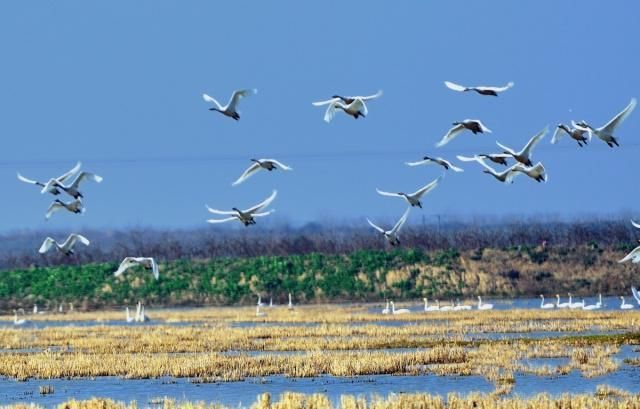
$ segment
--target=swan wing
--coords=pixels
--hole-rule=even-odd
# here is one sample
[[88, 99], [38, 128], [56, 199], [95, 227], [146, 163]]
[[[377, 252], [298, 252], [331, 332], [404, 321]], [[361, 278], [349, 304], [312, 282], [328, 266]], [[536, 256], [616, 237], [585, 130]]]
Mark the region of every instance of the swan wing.
[[412, 162], [406, 162], [404, 163], [408, 166], [418, 166], [432, 164], [434, 163], [432, 159], [423, 159], [423, 160]]
[[501, 142], [496, 141], [496, 144], [502, 149], [507, 152], [511, 155], [514, 156], [518, 154], [512, 149], [500, 143]]
[[622, 259], [617, 262], [622, 263], [629, 261], [630, 259], [633, 263], [637, 263], [640, 262], [640, 246], [639, 246], [634, 249]]
[[636, 288], [637, 287], [632, 286], [632, 294], [634, 298], [638, 304], [639, 306], [640, 304], [640, 294]]
[[353, 110], [359, 112], [360, 112], [366, 117], [368, 114], [368, 109], [364, 101], [361, 97], [358, 97], [354, 99], [354, 101], [347, 107]]
[[467, 87], [448, 81], [444, 81], [445, 86], [450, 89], [455, 91], [462, 92], [467, 90]]
[[82, 182], [86, 180], [90, 180], [93, 181], [97, 183], [101, 183], [103, 179], [101, 176], [88, 172], [82, 171], [84, 172], [80, 172], [72, 184], [71, 187], [77, 189]]
[[18, 172], [17, 175], [18, 180], [22, 181], [22, 182], [36, 185], [45, 186], [42, 183], [34, 180], [29, 179], [23, 176]]
[[270, 209], [269, 211], [257, 213], [253, 213], [252, 216], [255, 217], [263, 217], [271, 214], [275, 212], [275, 209]]
[[247, 179], [262, 168], [261, 167], [257, 162], [249, 166], [241, 175], [237, 180], [232, 183], [232, 186], [235, 186], [241, 183]]
[[476, 122], [484, 133], [492, 133], [492, 131], [479, 120], [478, 121], [477, 119], [473, 121]]
[[457, 136], [465, 129], [463, 125], [462, 124], [458, 124], [458, 125], [453, 126], [443, 137], [436, 145], [436, 147], [440, 147], [445, 145], [455, 138]]
[[219, 110], [223, 110], [223, 108], [219, 102], [214, 98], [206, 94], [203, 94], [202, 96], [205, 102], [213, 103]]
[[375, 99], [380, 97], [383, 95], [383, 91], [381, 90], [379, 90], [376, 94], [365, 96], [354, 97], [354, 99], [359, 99], [363, 101], [367, 101]]
[[55, 240], [54, 239], [50, 237], [46, 237], [44, 241], [38, 251], [41, 254], [43, 254], [50, 250], [50, 249], [53, 245], [55, 242]]
[[275, 159], [261, 159], [262, 162], [266, 161], [271, 162], [276, 165], [279, 169], [287, 171], [289, 171], [293, 170], [292, 168]]
[[544, 137], [548, 131], [548, 126], [541, 131], [532, 137], [525, 146], [522, 152], [522, 154], [528, 157], [531, 155], [531, 152], [535, 147]]
[[45, 216], [45, 219], [48, 220], [53, 214], [54, 213], [60, 210], [64, 207], [64, 205], [58, 202], [54, 201], [50, 205]]
[[207, 205], [205, 205], [207, 209], [210, 213], [221, 215], [235, 215], [238, 213], [235, 211], [226, 211], [214, 209], [210, 207]]
[[149, 258], [149, 259], [151, 263], [152, 272], [155, 279], [158, 280], [159, 278], [159, 268], [154, 258]]
[[507, 90], [511, 88], [515, 85], [514, 82], [509, 82], [509, 83], [502, 87], [488, 86], [479, 86], [475, 88], [482, 91], [486, 90], [487, 91], [492, 91], [497, 93], [506, 91]]
[[235, 220], [237, 220], [237, 218], [235, 217], [227, 217], [229, 218], [221, 219], [208, 219], [206, 223], [215, 224], [223, 223]]
[[411, 209], [410, 205], [405, 211], [401, 217], [392, 229], [390, 233], [396, 235], [397, 235], [405, 223], [407, 219]]
[[272, 194], [266, 199], [262, 202], [248, 209], [244, 210], [244, 213], [248, 213], [252, 214], [256, 213], [270, 205], [276, 197], [277, 195], [277, 190], [273, 190]]
[[418, 198], [419, 199], [426, 194], [433, 190], [438, 184], [442, 178], [442, 176], [439, 177], [410, 195], [414, 197]]
[[118, 268], [114, 273], [114, 276], [119, 276], [123, 273], [128, 269], [137, 264], [137, 260], [136, 262], [134, 257], [125, 257], [121, 263], [120, 264]]
[[568, 134], [564, 129], [560, 127], [556, 127], [555, 131], [552, 137], [551, 142], [552, 144], [556, 144], [560, 138], [561, 137]]
[[601, 128], [599, 130], [604, 132], [608, 134], [612, 134], [616, 127], [620, 125], [633, 111], [637, 104], [637, 100], [633, 97], [627, 107], [619, 113], [605, 125]]
[[456, 155], [457, 159], [464, 162], [468, 162], [477, 161], [478, 157], [468, 157], [460, 155]]
[[454, 165], [450, 162], [449, 161], [442, 158], [438, 158], [436, 159], [440, 161], [445, 164], [446, 164], [447, 167], [455, 172], [463, 172], [464, 170]]
[[379, 190], [380, 189], [376, 188], [377, 193], [384, 196], [395, 197], [400, 197], [404, 198], [405, 197], [397, 193], [393, 193]]
[[312, 102], [312, 105], [317, 106], [321, 106], [330, 104], [340, 100], [339, 98], [333, 98], [324, 101]]
[[254, 95], [257, 93], [257, 89], [243, 89], [245, 90], [240, 90], [234, 91], [227, 107], [228, 110], [232, 111], [236, 111], [237, 104], [239, 103], [240, 99], [245, 97], [247, 96]]
[[325, 112], [323, 119], [325, 122], [330, 123], [334, 116], [339, 106], [344, 108], [344, 105], [338, 100], [329, 104]]
[[79, 234], [73, 233], [71, 234], [70, 234], [62, 245], [62, 247], [68, 248], [72, 248], [75, 244], [78, 241], [83, 244], [87, 246], [90, 244], [90, 241], [85, 237]]
[[78, 173], [82, 165], [80, 161], [78, 161], [76, 165], [71, 169], [67, 172], [55, 179], [58, 181], [62, 183], [63, 183], [68, 179], [74, 175]]
[[370, 226], [371, 226], [379, 232], [384, 234], [385, 232], [386, 231], [372, 222], [367, 218], [368, 219], [366, 219]]
[[634, 222], [636, 221], [631, 220], [631, 224], [636, 228], [640, 229], [640, 223]]

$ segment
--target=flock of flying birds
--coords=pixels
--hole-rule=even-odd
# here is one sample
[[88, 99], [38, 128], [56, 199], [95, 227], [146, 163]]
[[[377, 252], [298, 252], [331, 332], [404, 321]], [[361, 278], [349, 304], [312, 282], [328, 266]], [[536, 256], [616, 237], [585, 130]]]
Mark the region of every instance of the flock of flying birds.
[[[463, 162], [476, 162], [483, 168], [483, 172], [489, 174], [501, 183], [512, 183], [517, 175], [525, 175], [538, 182], [547, 181], [547, 173], [542, 162], [532, 163], [533, 150], [549, 131], [547, 126], [530, 139], [520, 151], [496, 142], [502, 152], [477, 154], [470, 157], [458, 155], [457, 159]], [[78, 163], [74, 168], [61, 176], [50, 179], [45, 183], [26, 178], [18, 173], [19, 181], [43, 187], [41, 193], [49, 193], [57, 196], [63, 192], [75, 199], [67, 202], [57, 199], [52, 202], [45, 216], [47, 220], [56, 212], [64, 209], [73, 213], [84, 213], [83, 196], [79, 189], [81, 183], [88, 180], [100, 183], [103, 178], [90, 172], [79, 172], [82, 164]], [[556, 144], [564, 135], [570, 137], [581, 147], [588, 144], [594, 135], [611, 147], [620, 146], [614, 132], [635, 108], [637, 102], [634, 97], [627, 106], [603, 126], [596, 128], [585, 121], [572, 121], [570, 126], [560, 123], [556, 128], [550, 143]], [[400, 244], [400, 232], [408, 217], [412, 207], [422, 208], [422, 198], [436, 187], [441, 180], [441, 176], [412, 193], [390, 192], [377, 189], [379, 195], [401, 198], [409, 205], [398, 221], [390, 230], [386, 230], [367, 219], [368, 223], [393, 246]], [[382, 90], [373, 95], [349, 97], [334, 95], [328, 100], [313, 102], [313, 106], [327, 106], [323, 120], [330, 123], [338, 112], [343, 112], [355, 119], [368, 117], [367, 103], [382, 96]], [[214, 224], [237, 220], [246, 226], [257, 224], [255, 219], [274, 213], [273, 209], [267, 210], [278, 194], [274, 189], [270, 196], [258, 204], [243, 210], [236, 207], [229, 210], [220, 210], [205, 206], [210, 213], [226, 217], [206, 220]], [[237, 107], [241, 99], [256, 94], [258, 89], [235, 90], [225, 107], [212, 97], [203, 93], [204, 101], [213, 105], [208, 110], [218, 112], [237, 121], [241, 118]], [[464, 119], [455, 123], [435, 146], [442, 147], [466, 131], [476, 134], [492, 132], [478, 119]], [[278, 169], [291, 172], [291, 167], [275, 159], [251, 159], [252, 164], [233, 182], [233, 187], [241, 184], [261, 170], [272, 171]], [[79, 242], [89, 246], [89, 239], [73, 232], [62, 244], [48, 236], [38, 252], [45, 253], [53, 247], [67, 255], [73, 254], [73, 247]], [[513, 81], [502, 87], [482, 86], [467, 87], [445, 80], [445, 86], [456, 92], [474, 92], [483, 96], [496, 96], [514, 87]], [[155, 278], [159, 277], [158, 266], [152, 257], [126, 257], [114, 274], [118, 276], [128, 268], [139, 265], [151, 270]], [[441, 157], [424, 156], [421, 160], [405, 163], [409, 166], [433, 165], [440, 166], [446, 171], [463, 172], [461, 168]], [[620, 262], [631, 260], [636, 263], [640, 262], [640, 245]], [[502, 171], [498, 171], [488, 165], [486, 161], [509, 167]], [[64, 184], [75, 175], [73, 182]], [[513, 165], [509, 166], [509, 161], [515, 161]]]

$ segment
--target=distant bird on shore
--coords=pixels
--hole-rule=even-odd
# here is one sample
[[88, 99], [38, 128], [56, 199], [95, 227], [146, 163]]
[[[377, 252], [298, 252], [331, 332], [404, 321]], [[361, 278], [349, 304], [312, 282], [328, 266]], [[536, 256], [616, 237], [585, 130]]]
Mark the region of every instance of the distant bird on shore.
[[208, 219], [207, 223], [222, 223], [235, 220], [238, 220], [246, 226], [256, 224], [254, 217], [262, 217], [270, 214], [275, 210], [271, 210], [264, 212], [260, 212], [265, 208], [270, 205], [277, 195], [277, 191], [275, 189], [270, 196], [262, 202], [250, 208], [244, 210], [240, 210], [235, 207], [230, 211], [217, 210], [206, 206], [210, 213], [221, 215], [230, 215], [232, 216], [224, 219]]
[[240, 100], [245, 97], [257, 94], [257, 89], [245, 89], [243, 90], [238, 90], [234, 91], [229, 101], [226, 106], [222, 106], [217, 100], [210, 96], [206, 94], [201, 95], [205, 101], [216, 105], [208, 109], [211, 111], [215, 111], [219, 112], [224, 115], [232, 118], [236, 120], [236, 121], [240, 119], [239, 113], [237, 110], [237, 106]]
[[409, 213], [412, 207], [408, 207], [404, 213], [391, 230], [386, 230], [376, 225], [367, 218], [367, 221], [370, 225], [384, 236], [391, 246], [395, 246], [400, 244], [399, 233], [400, 230], [405, 223]]
[[83, 171], [79, 173], [71, 184], [66, 185], [54, 179], [50, 180], [41, 191], [41, 193], [44, 193], [51, 189], [51, 186], [58, 188], [65, 192], [71, 196], [75, 199], [78, 199], [83, 197], [82, 193], [78, 190], [80, 185], [83, 181], [88, 180], [93, 181], [97, 183], [102, 183], [103, 178], [93, 173]]
[[545, 127], [544, 129], [532, 137], [524, 147], [521, 151], [516, 151], [498, 142], [495, 143], [504, 150], [504, 154], [510, 155], [517, 161], [527, 166], [532, 166], [531, 158], [532, 152], [535, 147], [546, 134], [548, 131], [548, 127]]
[[45, 183], [34, 180], [29, 179], [23, 176], [18, 172], [16, 177], [22, 182], [39, 186], [44, 187], [44, 191], [58, 196], [61, 192], [51, 181], [56, 181], [59, 183], [63, 183], [74, 175], [80, 170], [81, 166], [81, 162], [78, 162], [72, 169], [60, 176], [56, 178], [50, 179], [49, 182]]
[[489, 86], [478, 86], [468, 87], [461, 85], [448, 81], [444, 81], [446, 87], [452, 90], [460, 92], [474, 91], [481, 95], [490, 96], [498, 96], [498, 94], [507, 90], [514, 86], [514, 82], [510, 82], [505, 86], [501, 87]]
[[398, 197], [402, 198], [407, 201], [412, 208], [416, 206], [422, 208], [421, 198], [427, 194], [435, 188], [438, 184], [442, 177], [438, 177], [438, 178], [421, 188], [414, 192], [409, 194], [401, 192], [397, 193], [393, 193], [384, 191], [377, 189], [376, 190], [380, 195], [392, 197]]
[[475, 161], [479, 163], [484, 168], [483, 172], [491, 175], [496, 179], [501, 182], [511, 184], [509, 183], [513, 183], [514, 178], [518, 175], [524, 172], [519, 172], [515, 170], [517, 164], [501, 172], [498, 172], [485, 163], [483, 159], [479, 157], [474, 157]]
[[324, 121], [328, 123], [332, 120], [337, 110], [341, 110], [355, 119], [362, 117], [366, 117], [369, 113], [365, 102], [378, 98], [383, 95], [383, 91], [378, 91], [376, 94], [368, 96], [356, 96], [346, 97], [338, 95], [333, 95], [331, 99], [312, 103], [315, 106], [321, 106], [328, 105], [327, 109], [324, 116]]
[[72, 213], [79, 214], [85, 211], [82, 201], [78, 199], [68, 202], [64, 202], [58, 199], [57, 199], [51, 203], [44, 218], [47, 220], [55, 213], [59, 211], [64, 209]]
[[449, 129], [447, 133], [443, 137], [436, 145], [436, 147], [442, 147], [448, 143], [465, 130], [470, 130], [473, 134], [482, 133], [491, 133], [491, 130], [484, 125], [480, 120], [474, 119], [466, 119], [459, 122], [453, 122], [453, 127]]
[[73, 248], [78, 241], [86, 246], [90, 245], [90, 241], [85, 237], [79, 234], [71, 233], [64, 242], [60, 244], [51, 237], [47, 237], [42, 244], [38, 251], [41, 255], [47, 252], [53, 247], [67, 256], [74, 254]]
[[513, 166], [512, 169], [513, 171], [522, 173], [539, 182], [546, 182], [548, 178], [546, 171], [542, 163], [538, 162], [535, 166], [525, 166], [519, 163]]
[[154, 277], [157, 281], [159, 278], [159, 269], [157, 264], [153, 258], [149, 257], [125, 257], [115, 272], [114, 271], [114, 276], [117, 277], [124, 273], [127, 270], [138, 265], [143, 266], [146, 270], [151, 270]]
[[260, 170], [264, 169], [268, 171], [272, 171], [278, 168], [289, 172], [292, 168], [274, 159], [250, 159], [254, 163], [246, 169], [240, 177], [236, 181], [232, 183], [233, 186], [237, 185], [243, 182], [251, 176]]
[[605, 142], [610, 147], [619, 146], [618, 140], [614, 135], [615, 130], [634, 110], [637, 104], [637, 100], [633, 97], [629, 104], [619, 113], [606, 124], [599, 128], [594, 128], [585, 121], [584, 120], [577, 123], [572, 123], [573, 126], [578, 129], [587, 131]]
[[571, 138], [577, 142], [580, 147], [583, 147], [583, 144], [587, 146], [589, 138], [585, 137], [584, 134], [586, 133], [590, 135], [587, 130], [583, 129], [579, 129], [574, 127], [570, 127], [564, 124], [560, 123], [556, 128], [551, 140], [551, 144], [556, 144], [560, 139], [563, 135], [567, 135]]
[[476, 158], [487, 159], [497, 164], [507, 166], [508, 164], [507, 158], [512, 158], [511, 154], [497, 153], [495, 154], [478, 154], [473, 157], [468, 157], [460, 155], [457, 155], [457, 159], [461, 161], [466, 162], [477, 161]]
[[421, 161], [409, 162], [404, 163], [409, 166], [434, 165], [442, 166], [446, 170], [452, 169], [455, 172], [463, 172], [463, 169], [455, 166], [450, 162], [440, 157], [434, 158], [428, 156], [424, 156]]

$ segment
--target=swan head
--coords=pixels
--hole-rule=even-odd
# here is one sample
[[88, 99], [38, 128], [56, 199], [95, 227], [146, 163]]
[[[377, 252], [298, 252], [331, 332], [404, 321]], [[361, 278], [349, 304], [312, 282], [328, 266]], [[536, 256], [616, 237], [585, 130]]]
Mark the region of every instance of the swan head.
[[233, 207], [232, 210], [235, 210], [233, 211], [239, 212], [239, 209], [235, 207]]
[[334, 96], [333, 94], [331, 98], [335, 98], [333, 99], [337, 98], [343, 100], [345, 99], [341, 96], [336, 94]]
[[460, 122], [453, 122], [452, 124], [453, 126], [462, 125], [462, 123]]
[[256, 159], [252, 158], [251, 160], [250, 158], [250, 161], [255, 162], [260, 162]]
[[423, 159], [424, 160], [432, 160], [432, 158], [428, 156], [424, 156]]

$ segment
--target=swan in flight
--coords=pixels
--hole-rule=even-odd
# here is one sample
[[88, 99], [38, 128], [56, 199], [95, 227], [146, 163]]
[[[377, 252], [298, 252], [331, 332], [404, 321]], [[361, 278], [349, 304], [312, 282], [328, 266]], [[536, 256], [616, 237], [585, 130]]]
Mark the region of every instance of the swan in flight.
[[572, 123], [573, 126], [578, 129], [588, 131], [591, 135], [595, 135], [606, 143], [609, 147], [619, 146], [617, 139], [614, 135], [615, 130], [633, 111], [637, 104], [637, 100], [633, 97], [629, 104], [619, 113], [606, 124], [599, 128], [594, 128], [585, 121], [584, 120], [578, 123]]
[[229, 101], [226, 106], [222, 106], [217, 100], [210, 96], [206, 94], [201, 95], [205, 101], [214, 104], [214, 106], [208, 109], [211, 111], [216, 111], [221, 113], [226, 116], [230, 117], [236, 120], [236, 121], [240, 119], [239, 113], [237, 110], [237, 106], [240, 100], [245, 97], [257, 94], [257, 89], [246, 89], [244, 90], [238, 90], [234, 91]]
[[632, 286], [632, 294], [638, 305], [640, 306], [640, 294], [636, 288]]
[[291, 293], [288, 293], [288, 310], [293, 310], [294, 308], [293, 302], [292, 301], [292, 297]]
[[292, 168], [274, 159], [250, 159], [254, 163], [246, 169], [243, 173], [232, 185], [235, 186], [243, 182], [258, 171], [264, 169], [268, 171], [272, 171], [279, 168], [283, 170], [288, 171], [292, 170]]
[[18, 172], [16, 177], [22, 182], [39, 186], [46, 189], [45, 191], [54, 195], [58, 195], [62, 192], [50, 181], [56, 181], [59, 183], [64, 183], [68, 179], [75, 175], [79, 171], [81, 167], [81, 162], [78, 162], [72, 169], [60, 176], [56, 178], [50, 180], [49, 182], [45, 183], [34, 180], [29, 179], [23, 176]]
[[545, 169], [542, 163], [539, 162], [534, 166], [529, 167], [518, 163], [512, 167], [513, 171], [522, 173], [539, 182], [547, 182], [548, 177]]
[[485, 168], [482, 172], [492, 175], [496, 179], [501, 182], [511, 184], [509, 183], [513, 183], [513, 179], [522, 172], [517, 171], [516, 168], [517, 164], [501, 172], [498, 172], [485, 163], [483, 159], [477, 156], [473, 159]]
[[557, 127], [552, 137], [551, 142], [553, 144], [557, 143], [563, 135], [567, 135], [573, 139], [576, 140], [579, 146], [582, 147], [588, 143], [588, 138], [583, 135], [589, 132], [584, 129], [571, 128], [564, 124], [560, 123]]
[[483, 303], [481, 297], [482, 296], [478, 296], [478, 310], [489, 310], [493, 309], [494, 305], [489, 303]]
[[[18, 316], [18, 311], [16, 310], [14, 310], [14, 319], [13, 324], [16, 326], [21, 326], [26, 324], [27, 323], [29, 321], [23, 318], [19, 319]], [[24, 315], [24, 310], [20, 309], [20, 310]]]
[[438, 165], [444, 167], [445, 171], [450, 169], [456, 172], [463, 172], [463, 169], [455, 166], [450, 162], [444, 159], [439, 157], [435, 158], [432, 158], [428, 156], [424, 156], [422, 160], [413, 162], [405, 162], [405, 164], [409, 166], [432, 165]]
[[151, 270], [155, 279], [158, 280], [159, 278], [159, 269], [157, 264], [153, 258], [149, 257], [125, 257], [115, 272], [114, 271], [114, 276], [119, 276], [127, 270], [132, 267], [140, 265], [147, 269]]
[[88, 180], [93, 181], [97, 183], [101, 183], [103, 179], [101, 176], [88, 172], [83, 171], [79, 173], [71, 184], [65, 185], [55, 179], [51, 179], [45, 186], [41, 191], [41, 193], [47, 192], [53, 186], [62, 190], [71, 196], [75, 199], [83, 198], [82, 193], [78, 190], [80, 185], [83, 181]]
[[207, 206], [207, 208], [210, 213], [221, 215], [229, 215], [231, 216], [224, 219], [208, 219], [207, 222], [213, 224], [218, 223], [222, 223], [235, 220], [242, 222], [246, 226], [256, 224], [255, 217], [262, 217], [271, 214], [275, 210], [271, 210], [264, 212], [260, 212], [265, 208], [270, 205], [277, 195], [277, 191], [275, 189], [270, 196], [262, 202], [250, 208], [244, 210], [240, 210], [235, 207], [230, 211], [223, 211], [214, 209]]
[[402, 228], [406, 221], [409, 213], [412, 207], [408, 207], [404, 213], [391, 230], [386, 231], [382, 228], [376, 225], [367, 218], [367, 222], [375, 229], [383, 235], [387, 240], [391, 246], [395, 246], [400, 244], [399, 233], [400, 229]]
[[85, 211], [82, 201], [79, 199], [69, 202], [63, 202], [57, 199], [51, 203], [49, 207], [45, 216], [46, 220], [50, 219], [51, 216], [58, 211], [64, 209], [72, 213], [79, 214]]
[[540, 294], [541, 301], [540, 308], [541, 309], [552, 309], [556, 306], [552, 303], [545, 303], [544, 300], [544, 295]]
[[418, 207], [422, 208], [421, 198], [435, 188], [438, 184], [442, 177], [438, 177], [438, 178], [421, 188], [414, 192], [409, 194], [401, 192], [397, 193], [393, 193], [384, 191], [377, 189], [376, 190], [380, 195], [394, 197], [398, 197], [402, 198], [407, 201], [411, 207], [419, 206]]
[[546, 134], [548, 131], [548, 127], [545, 127], [544, 129], [532, 137], [524, 147], [521, 151], [518, 152], [513, 149], [508, 147], [498, 142], [495, 143], [504, 150], [504, 154], [510, 155], [517, 161], [527, 166], [532, 166], [531, 158], [532, 154], [532, 151], [535, 147]]
[[79, 234], [73, 233], [72, 232], [62, 244], [56, 242], [53, 238], [49, 237], [46, 238], [38, 251], [41, 255], [45, 253], [55, 246], [57, 250], [63, 253], [68, 256], [74, 254], [73, 248], [78, 241], [86, 246], [90, 245], [90, 241], [85, 237]]
[[333, 95], [331, 99], [312, 103], [315, 106], [319, 106], [328, 105], [327, 109], [324, 116], [324, 121], [328, 123], [333, 119], [335, 112], [339, 109], [343, 111], [347, 114], [357, 119], [361, 116], [365, 118], [368, 114], [368, 110], [365, 102], [378, 98], [383, 95], [382, 91], [378, 91], [376, 94], [368, 96], [359, 96], [345, 97], [337, 95]]
[[382, 309], [381, 313], [385, 315], [391, 314], [390, 313], [390, 305], [388, 300], [387, 299], [385, 308]]
[[483, 86], [478, 86], [468, 87], [464, 86], [448, 81], [444, 81], [446, 87], [452, 90], [460, 92], [474, 91], [481, 95], [490, 96], [498, 96], [498, 94], [507, 90], [514, 86], [514, 82], [510, 82], [505, 86], [501, 87]]
[[562, 309], [567, 308], [569, 308], [570, 305], [569, 302], [560, 303], [560, 298], [559, 294], [556, 294], [557, 299], [556, 308]]
[[621, 302], [620, 309], [623, 310], [627, 310], [632, 309], [635, 307], [631, 304], [627, 304], [625, 301], [625, 300], [624, 296], [621, 296], [622, 304]]
[[441, 147], [447, 144], [466, 129], [470, 131], [474, 134], [481, 133], [491, 133], [491, 130], [484, 125], [480, 120], [474, 119], [466, 119], [460, 122], [454, 122], [452, 127], [443, 137], [436, 145], [436, 147]]
[[640, 263], [640, 246], [639, 246], [635, 248], [628, 254], [622, 259], [617, 262], [622, 263], [629, 261], [633, 263]]
[[477, 161], [476, 158], [487, 159], [497, 164], [507, 166], [508, 164], [507, 159], [513, 157], [510, 155], [502, 153], [497, 154], [479, 154], [472, 157], [468, 157], [460, 155], [457, 155], [458, 160], [465, 162]]
[[405, 314], [407, 314], [411, 312], [409, 309], [395, 309], [395, 306], [393, 301], [390, 302], [392, 315]]
[[429, 305], [428, 300], [427, 298], [423, 298], [424, 304], [424, 310], [425, 312], [438, 311], [439, 309], [439, 305]]

